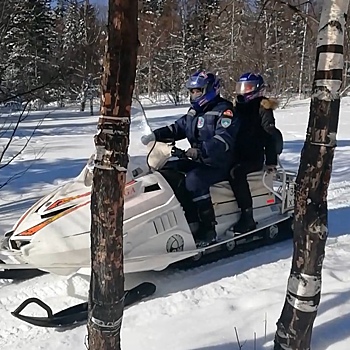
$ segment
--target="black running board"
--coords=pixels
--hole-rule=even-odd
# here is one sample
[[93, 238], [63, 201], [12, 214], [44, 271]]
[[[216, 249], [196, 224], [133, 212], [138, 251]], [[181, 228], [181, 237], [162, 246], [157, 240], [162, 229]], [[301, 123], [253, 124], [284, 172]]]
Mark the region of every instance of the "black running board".
[[[88, 318], [88, 301], [65, 309], [53, 315], [52, 309], [44, 302], [37, 298], [29, 298], [22, 303], [15, 311], [11, 312], [13, 316], [23, 321], [36, 326], [52, 328], [71, 328], [86, 323]], [[124, 299], [124, 308], [150, 296], [156, 291], [156, 287], [153, 283], [145, 282], [125, 292]], [[26, 316], [21, 314], [21, 313], [28, 305], [33, 303], [39, 306], [47, 312], [47, 317]]]
[[[293, 232], [292, 228], [293, 216], [285, 216], [280, 219], [271, 222], [261, 221], [256, 230], [243, 234], [237, 234], [237, 236], [224, 240], [212, 245], [198, 249], [198, 254], [186, 259], [174, 263], [170, 265], [170, 269], [190, 269], [201, 266], [226, 258], [231, 257], [234, 255], [248, 252], [266, 245], [269, 245], [289, 239], [293, 237]], [[270, 237], [268, 233], [269, 225], [273, 225], [278, 227], [278, 235]]]
[[[0, 269], [4, 271], [0, 271], [0, 279], [8, 279], [17, 281], [21, 281], [29, 279], [43, 275], [48, 273], [47, 272], [37, 269], [18, 269], [14, 270], [10, 269], [6, 269], [6, 263], [0, 259]], [[4, 268], [1, 265], [5, 265]]]

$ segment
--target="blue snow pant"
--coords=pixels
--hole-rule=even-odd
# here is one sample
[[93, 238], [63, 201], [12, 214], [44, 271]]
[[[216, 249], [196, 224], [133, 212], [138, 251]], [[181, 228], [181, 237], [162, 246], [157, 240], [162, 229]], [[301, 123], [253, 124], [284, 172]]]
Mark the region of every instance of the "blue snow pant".
[[182, 205], [185, 212], [186, 218], [189, 223], [200, 221], [208, 225], [212, 225], [215, 220], [215, 216], [210, 194], [210, 187], [214, 184], [223, 181], [228, 180], [230, 167], [220, 168], [208, 166], [200, 163], [185, 159], [184, 159], [167, 162], [160, 172], [161, 172], [173, 189], [177, 198]]

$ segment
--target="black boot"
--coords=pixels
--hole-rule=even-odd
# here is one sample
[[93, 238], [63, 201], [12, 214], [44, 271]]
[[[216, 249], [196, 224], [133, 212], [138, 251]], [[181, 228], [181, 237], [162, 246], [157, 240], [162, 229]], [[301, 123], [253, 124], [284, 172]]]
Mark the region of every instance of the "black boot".
[[235, 224], [233, 228], [234, 232], [241, 233], [246, 233], [255, 229], [256, 229], [256, 222], [254, 221], [253, 214], [253, 210], [252, 208], [248, 208], [246, 209], [241, 211], [241, 216], [237, 223]]
[[197, 235], [200, 228], [200, 223], [198, 222], [189, 222], [189, 227], [191, 232], [194, 237], [196, 237], [196, 235]]
[[216, 234], [215, 225], [216, 225], [214, 208], [210, 199], [205, 199], [207, 200], [202, 200], [195, 203], [197, 206], [198, 214], [200, 221], [200, 227], [195, 237], [197, 247], [204, 247], [216, 243]]

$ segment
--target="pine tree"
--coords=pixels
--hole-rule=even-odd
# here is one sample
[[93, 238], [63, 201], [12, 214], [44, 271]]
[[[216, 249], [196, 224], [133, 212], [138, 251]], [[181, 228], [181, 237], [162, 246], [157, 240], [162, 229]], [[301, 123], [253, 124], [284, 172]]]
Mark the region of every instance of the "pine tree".
[[57, 73], [55, 72], [51, 61], [52, 53], [52, 46], [55, 40], [55, 35], [53, 18], [49, 0], [11, 0], [13, 5], [16, 10], [9, 14], [9, 27], [4, 37], [4, 44], [6, 45], [8, 53], [7, 60], [7, 68], [3, 78], [6, 80], [6, 86], [14, 93], [24, 93], [37, 88], [41, 85], [49, 84]]
[[103, 46], [102, 23], [98, 20], [95, 8], [86, 1], [81, 5], [78, 1], [74, 0], [67, 7], [63, 22], [64, 22], [62, 36], [64, 61], [71, 75], [70, 80], [67, 86], [77, 93], [80, 91], [82, 85], [86, 83], [88, 77], [98, 78], [100, 70], [100, 61], [103, 55]]

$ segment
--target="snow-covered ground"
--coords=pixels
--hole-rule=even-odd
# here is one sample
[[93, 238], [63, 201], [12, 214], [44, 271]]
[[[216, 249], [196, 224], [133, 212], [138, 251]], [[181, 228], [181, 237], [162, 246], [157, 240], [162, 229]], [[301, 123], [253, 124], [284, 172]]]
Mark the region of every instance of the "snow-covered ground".
[[[157, 292], [148, 300], [126, 309], [123, 317], [122, 344], [124, 350], [151, 349], [184, 350], [221, 350], [238, 349], [235, 331], [235, 326], [244, 349], [255, 349], [254, 338], [256, 338], [256, 349], [271, 349], [276, 323], [283, 305], [287, 280], [291, 263], [292, 241], [288, 241], [260, 249], [187, 271], [170, 270], [136, 274], [127, 277], [126, 286], [131, 286], [143, 280], [152, 281], [157, 284]], [[59, 184], [77, 175], [94, 149], [93, 136], [96, 129], [97, 117], [73, 110], [56, 110], [46, 116], [27, 148], [12, 164], [0, 171], [0, 183], [12, 176], [17, 177], [0, 191], [0, 233], [7, 231], [24, 210], [40, 197]], [[350, 208], [349, 204], [350, 184], [350, 98], [343, 98], [342, 103], [337, 147], [329, 195], [329, 208], [330, 236], [328, 240], [323, 273], [323, 290], [321, 304], [314, 328], [312, 349], [317, 350], [348, 350], [350, 340], [350, 233]], [[86, 326], [63, 332], [30, 326], [12, 317], [10, 313], [26, 298], [36, 296], [50, 304], [55, 311], [82, 301], [67, 296], [67, 278], [47, 275], [16, 284], [9, 281], [0, 281], [0, 350], [38, 349], [59, 350], [85, 350]], [[286, 168], [297, 170], [309, 112], [309, 100], [294, 101], [287, 109], [276, 111], [277, 124], [284, 134], [285, 144], [282, 161]], [[145, 110], [151, 126], [155, 128], [170, 122], [186, 112], [187, 108], [158, 107]], [[33, 112], [20, 127], [18, 134], [8, 156], [14, 153], [30, 134], [33, 127], [43, 118], [44, 112]], [[78, 280], [77, 285], [85, 294], [89, 285]], [[144, 154], [145, 150], [140, 147], [130, 150], [133, 155]], [[181, 142], [180, 147], [187, 143]]]

